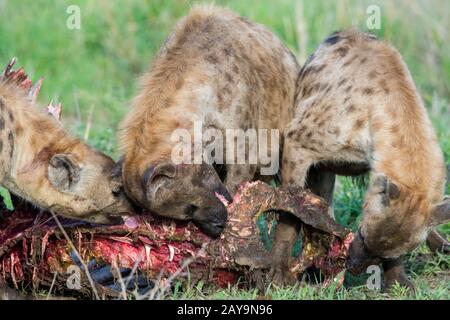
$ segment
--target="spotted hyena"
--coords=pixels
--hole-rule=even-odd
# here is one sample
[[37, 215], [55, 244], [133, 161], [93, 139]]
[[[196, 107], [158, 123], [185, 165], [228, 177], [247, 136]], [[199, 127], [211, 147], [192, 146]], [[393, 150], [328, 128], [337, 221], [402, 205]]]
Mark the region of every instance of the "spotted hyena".
[[121, 191], [120, 178], [113, 175], [114, 162], [111, 158], [93, 149], [79, 140], [68, 135], [57, 120], [45, 113], [40, 111], [38, 107], [28, 99], [26, 92], [10, 79], [0, 78], [0, 184], [16, 195], [41, 208], [69, 218], [79, 219], [102, 224], [120, 222], [122, 216], [130, 213], [131, 207]]
[[[123, 163], [124, 186], [128, 196], [141, 206], [163, 216], [184, 220], [193, 219], [209, 234], [215, 236], [220, 234], [226, 221], [226, 209], [216, 195], [228, 197], [235, 192], [241, 182], [254, 179], [260, 168], [258, 164], [242, 164], [223, 163], [224, 170], [215, 171], [220, 167], [209, 164], [175, 164], [172, 158], [172, 152], [176, 143], [170, 138], [175, 130], [182, 128], [192, 132], [196, 121], [200, 121], [205, 129], [216, 129], [225, 136], [226, 129], [279, 129], [282, 135], [283, 126], [292, 115], [295, 87], [299, 67], [294, 56], [268, 29], [224, 9], [212, 7], [199, 7], [192, 10], [189, 15], [180, 21], [153, 62], [151, 70], [143, 77], [140, 92], [134, 101], [132, 110], [121, 125], [120, 141], [124, 152]], [[225, 154], [230, 141], [226, 141], [223, 152]]]
[[[358, 175], [370, 172], [371, 176], [363, 207], [363, 217], [359, 231], [350, 251], [349, 269], [361, 272], [363, 267], [378, 260], [383, 263], [387, 285], [397, 280], [406, 285], [408, 283], [399, 257], [417, 247], [426, 237], [432, 227], [449, 220], [449, 202], [443, 202], [445, 171], [443, 155], [426, 111], [406, 65], [397, 50], [373, 36], [352, 30], [332, 34], [307, 61], [300, 74], [297, 88], [295, 116], [286, 130], [282, 164], [282, 183], [303, 187], [307, 186], [331, 203], [335, 175]], [[274, 263], [272, 274], [276, 281], [282, 282], [289, 278], [286, 259], [299, 229], [292, 221], [282, 221], [276, 232], [276, 243], [274, 247]]]

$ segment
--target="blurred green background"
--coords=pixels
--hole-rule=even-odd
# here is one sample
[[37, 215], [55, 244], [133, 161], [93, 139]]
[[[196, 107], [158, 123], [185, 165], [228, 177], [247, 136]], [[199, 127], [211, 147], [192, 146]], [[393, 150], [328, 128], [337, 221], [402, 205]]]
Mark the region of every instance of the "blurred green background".
[[[323, 39], [333, 31], [353, 26], [367, 31], [368, 7], [373, 4], [380, 8], [381, 18], [381, 29], [370, 31], [398, 48], [406, 61], [430, 114], [448, 163], [450, 162], [450, 117], [449, 113], [450, 91], [450, 0], [372, 0], [368, 1], [344, 0], [331, 1], [327, 0], [304, 1], [300, 0], [231, 0], [227, 1], [135, 0], [122, 1], [98, 0], [93, 1], [71, 0], [50, 1], [46, 0], [0, 0], [0, 64], [6, 65], [11, 57], [17, 57], [20, 65], [36, 80], [43, 75], [45, 79], [40, 98], [40, 103], [47, 104], [51, 99], [63, 102], [63, 122], [72, 133], [86, 140], [92, 145], [117, 158], [119, 154], [116, 142], [116, 129], [120, 120], [129, 109], [129, 102], [136, 93], [138, 78], [149, 66], [153, 56], [170, 32], [177, 20], [186, 14], [193, 5], [200, 3], [210, 3], [226, 6], [255, 21], [266, 25], [278, 35], [295, 54], [301, 64]], [[337, 188], [335, 209], [338, 221], [354, 228], [358, 221], [364, 191], [349, 179], [340, 178]], [[71, 5], [79, 5], [81, 16], [81, 29], [69, 29], [66, 24], [70, 14], [65, 11]], [[448, 225], [440, 228], [449, 235], [450, 229]], [[448, 295], [448, 281], [445, 285]]]
[[[179, 18], [186, 14], [194, 4], [207, 2], [172, 0], [131, 0], [127, 1], [95, 0], [90, 1], [68, 0], [53, 1], [43, 0], [0, 0], [0, 63], [4, 64], [15, 55], [33, 78], [45, 77], [44, 86], [40, 98], [43, 104], [52, 98], [58, 99], [64, 103], [63, 120], [72, 131], [81, 137], [87, 137], [90, 143], [116, 156], [115, 129], [122, 116], [127, 112], [130, 100], [136, 92], [137, 79], [148, 67], [152, 58]], [[372, 30], [379, 36], [393, 43], [403, 55], [419, 88], [433, 119], [448, 160], [450, 155], [449, 122], [450, 79], [450, 2], [446, 0], [384, 1], [317, 0], [313, 1], [283, 0], [276, 1], [266, 0], [231, 1], [213, 1], [216, 5], [225, 5], [255, 21], [265, 24], [277, 34], [297, 56], [301, 64], [327, 35], [336, 30], [354, 26], [366, 31], [367, 9], [368, 5], [378, 5], [381, 11], [381, 30]], [[70, 15], [66, 11], [71, 4], [78, 5], [81, 11], [81, 29], [69, 30], [65, 24]]]

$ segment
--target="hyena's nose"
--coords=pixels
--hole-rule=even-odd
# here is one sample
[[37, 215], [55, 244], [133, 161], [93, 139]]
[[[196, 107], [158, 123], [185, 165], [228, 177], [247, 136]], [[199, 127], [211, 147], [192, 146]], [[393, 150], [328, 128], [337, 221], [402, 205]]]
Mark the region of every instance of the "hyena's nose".
[[194, 214], [194, 222], [208, 235], [212, 237], [218, 237], [223, 231], [226, 225], [227, 219], [227, 211], [224, 205], [219, 202], [220, 205], [212, 208], [207, 208], [199, 210]]
[[224, 229], [226, 225], [226, 221], [216, 221], [218, 222], [213, 222], [212, 225], [216, 228], [220, 229]]
[[349, 257], [346, 262], [346, 268], [350, 273], [354, 274], [358, 274], [360, 263], [356, 262], [354, 257]]
[[228, 214], [227, 209], [222, 204], [222, 206], [218, 208], [214, 216], [215, 223], [218, 225], [225, 224], [227, 220]]
[[226, 209], [225, 206], [221, 205], [221, 206], [215, 209], [211, 219], [210, 223], [215, 230], [217, 231], [217, 235], [220, 235], [225, 227], [226, 226], [228, 214]]

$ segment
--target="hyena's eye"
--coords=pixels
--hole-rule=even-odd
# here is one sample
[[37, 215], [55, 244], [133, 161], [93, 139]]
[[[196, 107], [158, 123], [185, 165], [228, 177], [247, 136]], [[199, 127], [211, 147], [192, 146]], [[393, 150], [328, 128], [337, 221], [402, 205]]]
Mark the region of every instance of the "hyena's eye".
[[192, 217], [196, 211], [197, 211], [198, 207], [194, 205], [190, 205], [186, 207], [184, 211], [185, 215], [189, 217]]
[[387, 178], [388, 177], [383, 176], [382, 177], [378, 177], [376, 181], [375, 182], [379, 187], [381, 197], [381, 201], [384, 206], [388, 206], [390, 205], [390, 201], [393, 200], [398, 199], [400, 195], [400, 190], [398, 186]]
[[121, 195], [122, 189], [120, 188], [121, 189], [112, 190], [112, 193], [114, 197], [119, 197]]
[[385, 206], [389, 206], [391, 201], [397, 199], [400, 195], [400, 191], [398, 187], [393, 183], [388, 180], [387, 181], [385, 187], [385, 189], [383, 195], [382, 194], [383, 203]]
[[388, 181], [386, 189], [386, 194], [390, 200], [393, 200], [399, 198], [400, 194], [400, 190], [399, 190], [398, 186], [390, 181]]

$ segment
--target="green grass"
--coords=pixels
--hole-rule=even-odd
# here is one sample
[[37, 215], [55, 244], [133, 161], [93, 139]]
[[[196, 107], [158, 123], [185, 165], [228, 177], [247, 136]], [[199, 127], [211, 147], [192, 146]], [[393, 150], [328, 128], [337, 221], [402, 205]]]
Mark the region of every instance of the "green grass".
[[450, 278], [450, 273], [448, 270], [450, 266], [450, 257], [442, 255], [432, 256], [425, 246], [421, 246], [407, 257], [406, 263], [409, 272], [416, 286], [416, 290], [413, 294], [405, 288], [397, 285], [388, 293], [368, 289], [366, 285], [366, 276], [351, 277], [347, 274], [343, 288], [332, 284], [327, 289], [319, 285], [304, 285], [300, 284], [296, 286], [287, 288], [278, 288], [274, 286], [270, 286], [263, 291], [257, 289], [249, 290], [243, 290], [235, 286], [219, 290], [205, 288], [204, 283], [201, 283], [182, 289], [180, 285], [176, 287], [169, 299], [254, 299], [293, 300], [302, 299], [345, 300], [349, 299], [353, 300], [370, 299], [404, 299], [449, 300]]
[[2, 197], [2, 201], [4, 205], [5, 205], [8, 210], [13, 210], [13, 205], [11, 197], [9, 191], [3, 187], [0, 186], [0, 196]]
[[[98, 1], [66, 0], [51, 2], [43, 0], [0, 0], [0, 64], [5, 64], [14, 55], [35, 80], [42, 75], [45, 79], [40, 101], [46, 104], [51, 98], [64, 102], [63, 122], [72, 133], [82, 138], [86, 137], [89, 143], [117, 158], [119, 154], [115, 134], [119, 121], [129, 109], [129, 103], [136, 91], [137, 78], [148, 68], [153, 56], [178, 19], [187, 13], [190, 7], [199, 1], [163, 0]], [[366, 30], [366, 9], [368, 5], [377, 4], [381, 10], [382, 28], [373, 32], [394, 44], [403, 55], [428, 109], [448, 164], [450, 160], [449, 102], [450, 97], [450, 2], [441, 0], [390, 1], [386, 0], [338, 1], [262, 0], [258, 1], [218, 0], [214, 3], [228, 6], [253, 20], [267, 25], [292, 49], [301, 63], [329, 33], [353, 25]], [[409, 296], [399, 289], [391, 297], [360, 287], [361, 279], [346, 279], [351, 285], [345, 289], [324, 289], [308, 287], [285, 289], [269, 288], [267, 292], [243, 291], [233, 288], [208, 293], [192, 288], [177, 295], [189, 298], [234, 298], [313, 299], [393, 298], [448, 299], [449, 275], [449, 257], [431, 257], [423, 246], [408, 256], [408, 269], [418, 287], [416, 296]], [[357, 226], [364, 191], [349, 179], [339, 179], [335, 204], [337, 221], [352, 227]], [[69, 30], [66, 26], [66, 8], [73, 3], [81, 7], [81, 30]], [[440, 228], [449, 236], [450, 229], [448, 225]]]

